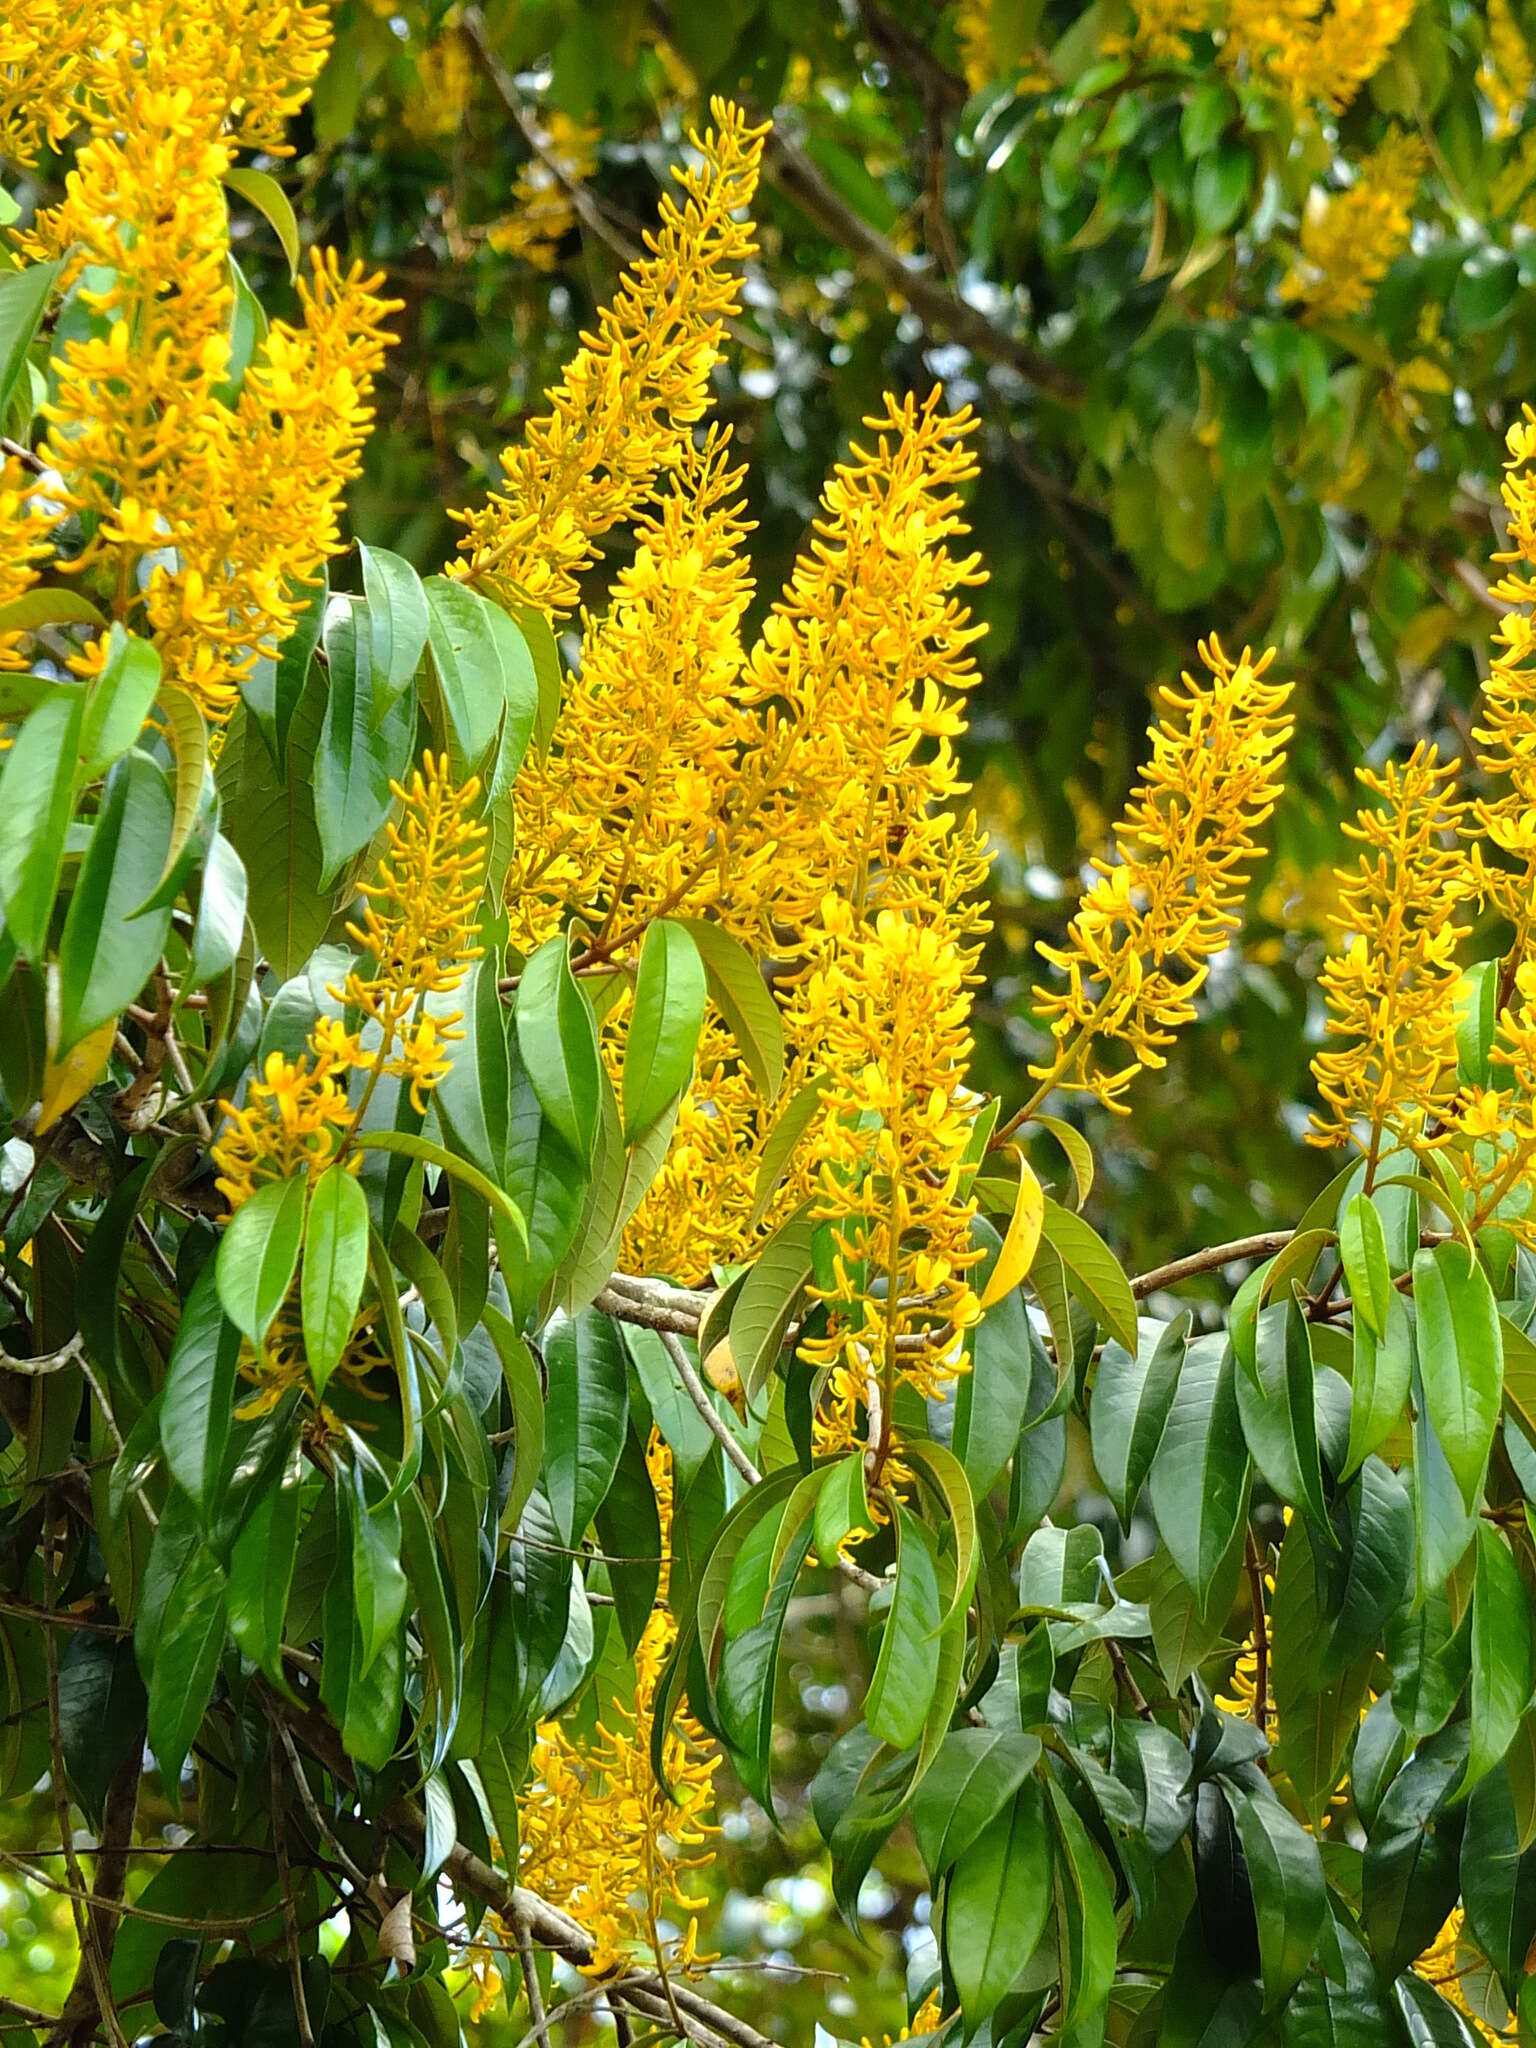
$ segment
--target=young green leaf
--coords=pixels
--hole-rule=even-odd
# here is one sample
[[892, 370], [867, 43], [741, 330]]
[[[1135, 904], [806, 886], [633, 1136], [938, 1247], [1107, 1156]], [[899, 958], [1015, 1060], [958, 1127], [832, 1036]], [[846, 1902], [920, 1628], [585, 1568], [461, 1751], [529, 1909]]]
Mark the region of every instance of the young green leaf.
[[571, 973], [567, 940], [559, 933], [537, 949], [526, 962], [519, 985], [515, 1019], [520, 1056], [544, 1114], [569, 1149], [583, 1162], [591, 1162], [597, 1130], [599, 1099], [599, 1059], [597, 1025], [590, 1004]]
[[309, 1372], [317, 1397], [322, 1395], [345, 1350], [359, 1306], [367, 1271], [369, 1221], [367, 1201], [359, 1181], [343, 1167], [332, 1166], [319, 1177], [311, 1195], [305, 1232], [301, 1288], [301, 1314]]
[[1385, 1230], [1379, 1214], [1368, 1195], [1356, 1194], [1346, 1206], [1340, 1221], [1339, 1251], [1356, 1316], [1364, 1321], [1371, 1334], [1379, 1341], [1385, 1337], [1393, 1290]]
[[220, 1242], [215, 1262], [218, 1297], [233, 1325], [254, 1344], [259, 1344], [286, 1297], [297, 1267], [304, 1226], [307, 1180], [301, 1177], [262, 1185], [234, 1214]]
[[84, 691], [73, 685], [59, 687], [43, 698], [24, 720], [0, 767], [0, 904], [8, 935], [23, 958], [35, 962], [43, 951], [60, 876], [73, 799], [77, 756], [85, 702]]
[[633, 1142], [690, 1084], [707, 995], [705, 969], [688, 926], [661, 918], [649, 926], [642, 946], [625, 1049], [622, 1081], [625, 1141]]
[[1413, 1264], [1413, 1291], [1417, 1317], [1418, 1358], [1430, 1421], [1468, 1513], [1476, 1508], [1499, 1414], [1503, 1369], [1500, 1317], [1485, 1272], [1461, 1242], [1447, 1241], [1419, 1252]]
[[161, 683], [161, 658], [153, 644], [125, 631], [121, 624], [114, 623], [109, 634], [106, 659], [90, 686], [79, 739], [82, 781], [94, 781], [138, 739]]
[[865, 1716], [873, 1732], [897, 1751], [913, 1746], [921, 1736], [937, 1674], [931, 1644], [941, 1622], [937, 1575], [928, 1533], [918, 1520], [898, 1503], [896, 1510], [898, 1557], [895, 1587], [865, 1705]]

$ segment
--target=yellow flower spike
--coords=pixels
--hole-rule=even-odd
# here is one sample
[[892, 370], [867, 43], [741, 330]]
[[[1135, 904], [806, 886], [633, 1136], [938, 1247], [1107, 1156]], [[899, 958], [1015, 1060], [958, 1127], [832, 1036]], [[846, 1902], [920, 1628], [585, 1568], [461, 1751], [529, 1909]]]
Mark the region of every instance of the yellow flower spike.
[[1230, 660], [1214, 637], [1200, 648], [1210, 681], [1184, 675], [1184, 689], [1165, 688], [1166, 717], [1151, 731], [1152, 754], [1117, 830], [1117, 861], [1094, 859], [1096, 878], [1084, 894], [1063, 946], [1041, 944], [1038, 951], [1065, 979], [1065, 986], [1036, 986], [1035, 1002], [1057, 1045], [1053, 1058], [1029, 1069], [1039, 1083], [1033, 1104], [1053, 1087], [1093, 1094], [1110, 1109], [1125, 1110], [1124, 1096], [1141, 1069], [1161, 1066], [1175, 1032], [1195, 1016], [1193, 999], [1208, 976], [1210, 959], [1230, 943], [1250, 868], [1261, 852], [1255, 833], [1273, 810], [1294, 722], [1284, 710], [1292, 686], [1266, 680], [1274, 652]]
[[1417, 0], [1335, 0], [1325, 9], [1321, 0], [1226, 0], [1222, 58], [1229, 67], [1242, 69], [1304, 109], [1320, 101], [1335, 113], [1341, 112], [1380, 67], [1412, 17]]
[[1364, 1124], [1368, 1154], [1376, 1156], [1388, 1132], [1413, 1141], [1449, 1106], [1455, 1083], [1457, 1001], [1461, 977], [1454, 953], [1470, 927], [1455, 920], [1455, 904], [1467, 891], [1467, 860], [1457, 841], [1468, 808], [1454, 794], [1455, 762], [1440, 764], [1435, 748], [1419, 744], [1406, 764], [1357, 771], [1359, 781], [1380, 803], [1362, 809], [1345, 833], [1363, 847], [1355, 869], [1339, 871], [1340, 908], [1329, 920], [1338, 942], [1317, 977], [1327, 1004], [1327, 1044], [1311, 1065], [1326, 1110], [1313, 1118], [1312, 1142], [1326, 1145], [1350, 1142]]
[[1347, 320], [1364, 313], [1392, 262], [1408, 243], [1412, 226], [1412, 209], [1428, 158], [1426, 146], [1418, 137], [1393, 129], [1378, 147], [1360, 162], [1354, 183], [1345, 191], [1325, 198], [1315, 193], [1303, 221], [1299, 256], [1279, 288], [1283, 299], [1301, 305], [1310, 319]]

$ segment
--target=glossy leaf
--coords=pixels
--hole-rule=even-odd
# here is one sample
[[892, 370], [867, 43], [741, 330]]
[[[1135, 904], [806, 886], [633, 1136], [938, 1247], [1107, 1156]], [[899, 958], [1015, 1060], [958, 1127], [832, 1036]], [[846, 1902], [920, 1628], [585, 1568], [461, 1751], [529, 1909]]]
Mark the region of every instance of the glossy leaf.
[[1506, 1754], [1536, 1689], [1536, 1653], [1533, 1649], [1530, 1599], [1506, 1540], [1495, 1526], [1480, 1520], [1476, 1533], [1476, 1569], [1472, 1611], [1469, 1711], [1471, 1739], [1463, 1791], [1477, 1784]]
[[1190, 1342], [1150, 1475], [1151, 1501], [1159, 1532], [1180, 1573], [1203, 1602], [1241, 1522], [1247, 1495], [1249, 1463], [1237, 1404], [1235, 1360], [1230, 1347], [1220, 1336], [1200, 1336]]
[[172, 1475], [199, 1508], [211, 1505], [212, 1492], [221, 1477], [235, 1396], [240, 1352], [240, 1330], [223, 1309], [215, 1259], [207, 1261], [184, 1306], [167, 1365], [159, 1412], [160, 1439]]
[[583, 1162], [590, 1162], [597, 1129], [599, 1091], [597, 1026], [589, 1003], [572, 975], [565, 936], [555, 935], [535, 951], [525, 965], [519, 985], [515, 1018], [519, 1053], [542, 1110], [566, 1146]]
[[309, 1373], [317, 1396], [322, 1396], [351, 1335], [367, 1274], [369, 1221], [367, 1201], [359, 1180], [343, 1167], [331, 1167], [314, 1184], [305, 1226], [301, 1290], [302, 1323]]
[[1016, 1729], [985, 1727], [955, 1729], [945, 1736], [933, 1764], [918, 1788], [912, 1803], [913, 1825], [920, 1853], [931, 1878], [935, 1880], [968, 1849], [1001, 1812], [1039, 1762], [1042, 1746], [1037, 1738]]
[[82, 691], [62, 686], [50, 694], [27, 716], [0, 766], [0, 906], [4, 912], [6, 930], [23, 959], [36, 960], [42, 952], [62, 866], [84, 703]]
[[1122, 1268], [1097, 1233], [1078, 1215], [1045, 1196], [1042, 1234], [1064, 1263], [1071, 1284], [1125, 1349], [1133, 1352], [1137, 1345], [1138, 1320], [1134, 1298]]
[[1095, 1471], [1126, 1529], [1152, 1465], [1179, 1382], [1191, 1321], [1187, 1314], [1170, 1324], [1142, 1321], [1134, 1355], [1113, 1338], [1105, 1344], [1099, 1358], [1090, 1408], [1091, 1439]]
[[1270, 1794], [1233, 1787], [1226, 1791], [1241, 1843], [1254, 1903], [1266, 2008], [1273, 2011], [1284, 2001], [1311, 1962], [1324, 1921], [1326, 1895], [1322, 1864], [1316, 1841]]
[[898, 1539], [898, 1560], [895, 1587], [865, 1705], [865, 1716], [873, 1732], [899, 1751], [919, 1741], [937, 1676], [930, 1642], [938, 1632], [941, 1619], [936, 1569], [927, 1531], [915, 1517], [898, 1504], [895, 1515]]
[[731, 1033], [742, 1060], [764, 1103], [776, 1102], [784, 1075], [785, 1057], [782, 1026], [778, 1008], [756, 961], [744, 947], [718, 924], [702, 919], [683, 919], [678, 921], [692, 936], [706, 974], [709, 993]]
[[1293, 1295], [1260, 1311], [1257, 1324], [1254, 1372], [1234, 1375], [1237, 1404], [1248, 1448], [1261, 1475], [1281, 1499], [1304, 1509], [1332, 1541], [1324, 1496], [1316, 1428], [1314, 1369], [1307, 1323]]
[[1052, 1834], [1043, 1786], [1032, 1776], [1022, 1784], [1009, 1807], [984, 1829], [953, 1868], [945, 1890], [943, 1920], [944, 1949], [968, 2032], [980, 2026], [1010, 1989], [1043, 1934], [1052, 1905], [1054, 1861]]
[[703, 1022], [707, 991], [704, 965], [688, 926], [662, 918], [649, 925], [642, 945], [625, 1045], [623, 1072], [624, 1137], [630, 1143], [661, 1115], [671, 1101], [683, 1093], [691, 1081], [698, 1038]]
[[623, 1449], [629, 1413], [627, 1361], [616, 1327], [608, 1318], [589, 1308], [573, 1318], [559, 1317], [546, 1332], [544, 1351], [549, 1381], [545, 1406], [544, 1487], [563, 1543], [574, 1546], [585, 1533], [607, 1493]]
[[1393, 1291], [1385, 1231], [1379, 1214], [1368, 1195], [1356, 1194], [1345, 1207], [1340, 1222], [1339, 1252], [1356, 1315], [1379, 1343], [1386, 1336], [1388, 1311]]
[[220, 1242], [215, 1261], [218, 1298], [231, 1322], [254, 1345], [261, 1341], [287, 1295], [297, 1268], [304, 1227], [307, 1181], [301, 1178], [263, 1183], [235, 1213]]
[[1461, 1243], [1448, 1241], [1419, 1252], [1413, 1263], [1413, 1291], [1416, 1310], [1418, 1359], [1431, 1425], [1469, 1513], [1476, 1506], [1498, 1418], [1503, 1375], [1501, 1330], [1497, 1308], [1485, 1274]]

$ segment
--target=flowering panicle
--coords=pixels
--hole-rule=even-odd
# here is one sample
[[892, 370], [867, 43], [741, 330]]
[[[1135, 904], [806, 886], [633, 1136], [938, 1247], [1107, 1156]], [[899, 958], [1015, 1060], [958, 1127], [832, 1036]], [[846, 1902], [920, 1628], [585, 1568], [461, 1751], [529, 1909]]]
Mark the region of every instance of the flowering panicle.
[[[0, 458], [0, 608], [11, 603], [31, 588], [40, 565], [47, 555], [50, 531], [59, 515], [42, 502], [32, 479], [13, 458]], [[25, 666], [20, 633], [0, 633], [0, 672]]]
[[1481, 719], [1471, 730], [1486, 787], [1471, 801], [1471, 823], [1496, 859], [1475, 842], [1470, 851], [1471, 876], [1478, 895], [1514, 927], [1513, 959], [1525, 955], [1536, 932], [1536, 623], [1529, 608], [1536, 598], [1536, 414], [1528, 405], [1508, 431], [1506, 470], [1501, 489], [1508, 518], [1508, 546], [1493, 557], [1503, 571], [1491, 587], [1491, 596], [1507, 607], [1494, 633], [1494, 654], [1482, 694]]
[[1472, 2006], [1462, 1982], [1467, 1968], [1460, 1954], [1465, 1930], [1465, 1909], [1458, 1903], [1452, 1910], [1433, 1941], [1413, 1964], [1414, 1973], [1433, 1986], [1458, 2011], [1476, 2039], [1497, 2048], [1501, 2038]]
[[1476, 80], [1492, 111], [1495, 137], [1507, 137], [1521, 126], [1536, 79], [1536, 64], [1524, 31], [1509, 0], [1488, 0], [1486, 41]]
[[477, 74], [473, 52], [463, 31], [450, 25], [417, 55], [414, 81], [401, 110], [406, 127], [416, 136], [429, 140], [449, 137], [459, 131], [469, 108]]
[[1067, 978], [1065, 987], [1037, 986], [1036, 1003], [1056, 1042], [1053, 1058], [1029, 1070], [1042, 1086], [1089, 1092], [1111, 1109], [1123, 1110], [1125, 1093], [1142, 1067], [1160, 1067], [1176, 1030], [1191, 1020], [1213, 956], [1225, 949], [1239, 923], [1238, 908], [1260, 848], [1254, 835], [1273, 810], [1294, 721], [1284, 712], [1291, 686], [1266, 680], [1274, 652], [1230, 660], [1214, 638], [1200, 648], [1210, 682], [1184, 675], [1184, 690], [1164, 689], [1167, 714], [1151, 732], [1152, 754], [1118, 828], [1117, 860], [1094, 859], [1096, 878], [1085, 891], [1063, 947], [1041, 944], [1040, 953]]
[[503, 457], [504, 485], [480, 511], [459, 516], [467, 531], [456, 572], [496, 595], [533, 602], [552, 615], [566, 615], [578, 604], [578, 576], [594, 560], [600, 538], [636, 513], [662, 473], [679, 459], [704, 413], [724, 319], [736, 311], [740, 268], [754, 249], [751, 226], [732, 217], [754, 196], [766, 128], [750, 126], [734, 105], [712, 102], [715, 127], [696, 139], [702, 162], [676, 172], [683, 199], [664, 198], [659, 229], [646, 235], [647, 255], [633, 266], [550, 396], [552, 411], [528, 426], [522, 444]]
[[528, 759], [515, 784], [516, 840], [507, 893], [518, 944], [538, 944], [575, 908], [595, 930], [621, 935], [660, 911], [701, 912], [734, 883], [756, 896], [767, 877], [733, 872], [734, 841], [722, 816], [737, 787], [741, 737], [736, 699], [743, 658], [739, 628], [753, 585], [739, 549], [747, 527], [736, 498], [742, 471], [731, 466], [728, 434], [712, 429], [700, 448], [681, 451], [667, 493], [637, 523], [635, 554], [617, 576], [611, 608], [601, 620], [588, 620], [580, 672], [571, 678], [547, 760]]
[[[485, 871], [485, 827], [472, 822], [480, 783], [453, 784], [446, 759], [427, 753], [408, 785], [392, 784], [402, 816], [388, 827], [389, 848], [373, 881], [362, 885], [363, 914], [347, 931], [373, 964], [366, 974], [355, 967], [328, 993], [344, 1012], [318, 1018], [297, 1061], [274, 1051], [240, 1103], [220, 1102], [224, 1124], [212, 1149], [220, 1190], [234, 1212], [265, 1184], [307, 1174], [312, 1180], [337, 1161], [354, 1171], [359, 1156], [346, 1150], [380, 1076], [392, 1075], [409, 1085], [417, 1109], [452, 1066], [447, 1046], [460, 1036], [457, 1012], [427, 1011], [426, 998], [453, 994], [479, 950], [474, 931]], [[280, 1314], [246, 1371], [272, 1400], [307, 1375], [299, 1321]], [[361, 1323], [345, 1355], [363, 1372], [369, 1371], [377, 1348]], [[354, 1093], [349, 1077], [364, 1077]]]
[[1313, 1142], [1348, 1143], [1364, 1123], [1373, 1156], [1387, 1130], [1413, 1141], [1448, 1107], [1455, 1082], [1455, 1039], [1460, 972], [1454, 956], [1469, 927], [1455, 920], [1455, 906], [1468, 889], [1466, 859], [1456, 839], [1467, 809], [1454, 793], [1455, 762], [1440, 764], [1435, 747], [1420, 743], [1405, 764], [1356, 770], [1360, 782], [1380, 803], [1363, 808], [1345, 832], [1363, 848], [1355, 869], [1340, 871], [1340, 910], [1330, 921], [1339, 943], [1318, 976], [1326, 1000], [1328, 1045], [1311, 1063], [1326, 1113], [1314, 1118]]
[[[674, 1716], [665, 1739], [662, 1761], [671, 1796], [651, 1769], [651, 1727], [659, 1681], [677, 1631], [667, 1606], [673, 1497], [672, 1455], [653, 1428], [646, 1454], [661, 1526], [661, 1570], [656, 1605], [635, 1649], [633, 1700], [611, 1699], [590, 1740], [578, 1740], [556, 1719], [538, 1725], [530, 1766], [530, 1784], [519, 1806], [518, 1880], [580, 1920], [594, 1942], [586, 1973], [599, 1977], [621, 1964], [638, 1948], [649, 1948], [659, 1964], [686, 1969], [698, 1960], [695, 1915], [704, 1904], [685, 1890], [686, 1875], [711, 1863], [713, 1777], [723, 1759], [707, 1752], [704, 1731], [685, 1709]], [[497, 1992], [489, 1951], [483, 1947], [468, 1959], [482, 1989], [480, 2011], [488, 2009]], [[691, 1917], [681, 1936], [669, 1944], [660, 1927], [669, 1907]], [[492, 1931], [504, 1931], [494, 1910], [486, 1919]]]
[[326, 11], [303, 4], [272, 13], [243, 0], [193, 6], [182, 0], [105, 9], [106, 27], [76, 70], [73, 120], [87, 130], [58, 207], [43, 211], [22, 244], [32, 258], [61, 257], [98, 329], [67, 342], [60, 355], [44, 453], [61, 478], [55, 494], [84, 520], [87, 541], [68, 567], [115, 582], [115, 615], [154, 636], [168, 677], [190, 691], [213, 720], [226, 715], [251, 664], [288, 634], [296, 615], [295, 589], [340, 545], [336, 507], [373, 418], [368, 396], [386, 344], [376, 283], [316, 255], [312, 278], [301, 287], [302, 324], [276, 323], [239, 378], [228, 340], [234, 298], [224, 180], [241, 145], [276, 147], [282, 120], [301, 103], [329, 40]]
[[513, 182], [513, 211], [486, 232], [491, 247], [545, 272], [555, 268], [561, 245], [576, 226], [577, 214], [570, 187], [587, 183], [598, 163], [598, 131], [555, 108], [533, 126], [539, 151], [520, 167]]
[[1135, 0], [1133, 27], [1126, 41], [1135, 52], [1154, 61], [1183, 61], [1191, 55], [1191, 37], [1213, 26], [1211, 0]]
[[1327, 196], [1315, 192], [1303, 220], [1300, 252], [1290, 273], [1280, 282], [1281, 297], [1302, 306], [1309, 317], [1326, 320], [1354, 319], [1368, 307], [1382, 278], [1408, 242], [1412, 225], [1412, 209], [1427, 160], [1426, 146], [1419, 138], [1395, 129], [1360, 163], [1355, 181], [1345, 192]]
[[1302, 109], [1319, 100], [1335, 113], [1342, 112], [1381, 66], [1414, 12], [1416, 0], [1335, 0], [1324, 10], [1323, 0], [1227, 0], [1223, 60], [1241, 66]]

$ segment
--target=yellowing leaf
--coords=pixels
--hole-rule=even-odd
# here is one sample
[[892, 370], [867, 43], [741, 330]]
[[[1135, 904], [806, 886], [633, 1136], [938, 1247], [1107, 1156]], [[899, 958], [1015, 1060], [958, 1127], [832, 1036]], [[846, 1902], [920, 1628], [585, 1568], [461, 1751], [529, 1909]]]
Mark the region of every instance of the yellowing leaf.
[[114, 1016], [79, 1041], [57, 1064], [50, 1060], [45, 1064], [39, 1117], [35, 1130], [40, 1136], [72, 1109], [96, 1083], [105, 1071], [113, 1048], [118, 1021]]
[[1040, 1240], [1044, 1218], [1044, 1194], [1039, 1182], [1022, 1153], [1016, 1153], [1019, 1180], [1017, 1197], [999, 1254], [980, 1298], [980, 1307], [984, 1311], [1012, 1291], [1028, 1274]]

